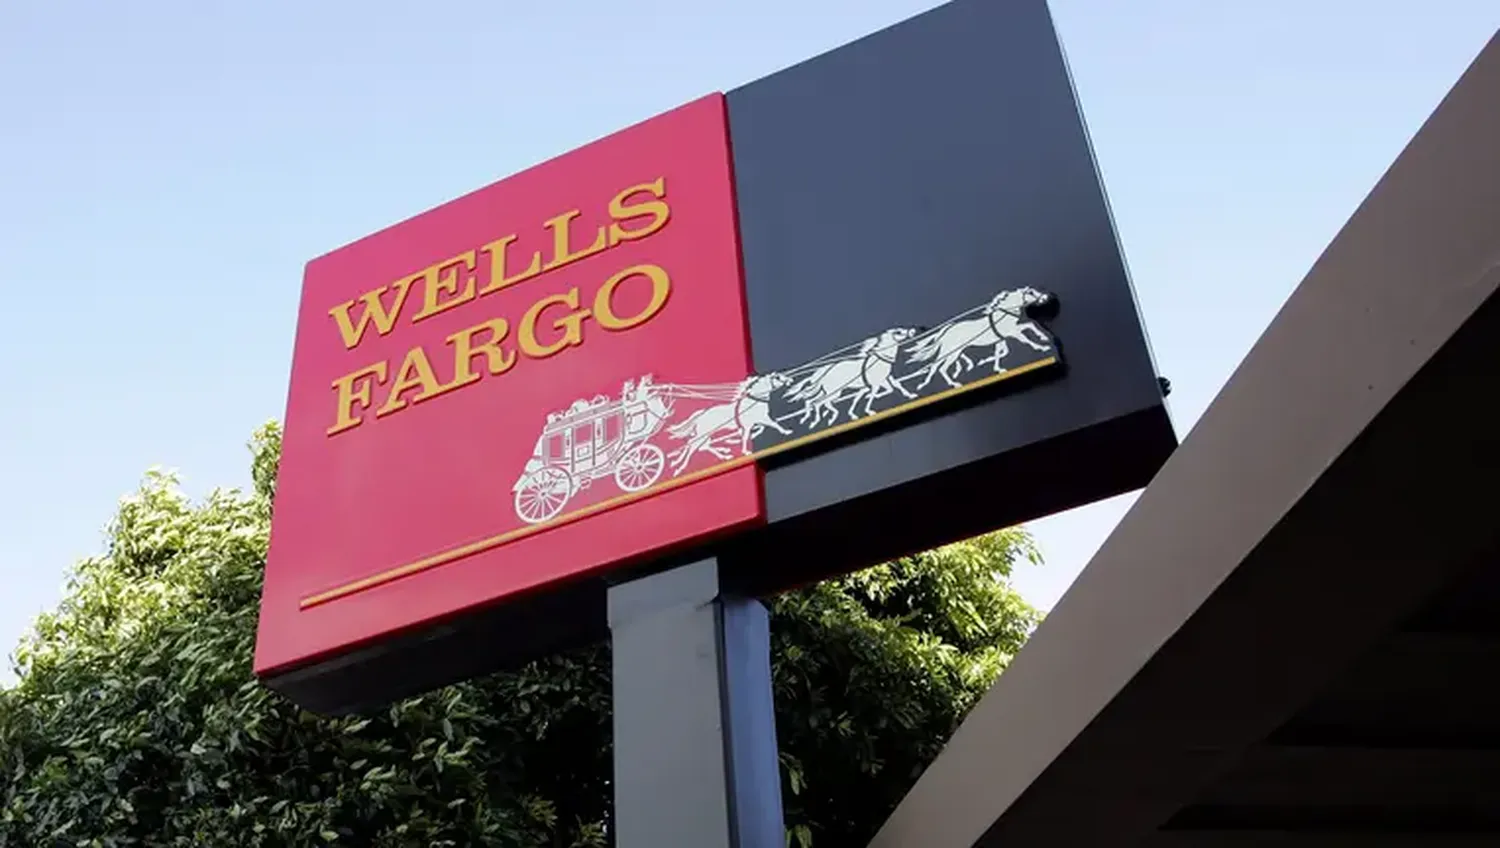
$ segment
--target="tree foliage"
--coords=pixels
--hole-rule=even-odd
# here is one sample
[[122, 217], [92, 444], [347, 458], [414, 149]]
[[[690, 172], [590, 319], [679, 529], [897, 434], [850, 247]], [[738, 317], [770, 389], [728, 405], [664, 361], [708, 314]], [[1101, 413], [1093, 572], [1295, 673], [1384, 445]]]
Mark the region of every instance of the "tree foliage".
[[[332, 719], [304, 712], [254, 681], [250, 666], [280, 433], [270, 424], [251, 441], [254, 492], [217, 491], [196, 504], [180, 493], [173, 476], [156, 470], [118, 507], [103, 555], [77, 564], [60, 607], [40, 618], [15, 655], [18, 684], [0, 692], [0, 848], [151, 846], [599, 846], [609, 844], [610, 713], [607, 645], [596, 646], [403, 701], [375, 714]], [[1038, 615], [1005, 583], [1013, 564], [1037, 558], [1027, 535], [1014, 529], [900, 560], [771, 601], [776, 699], [789, 837], [794, 845], [862, 847], [1035, 625]]]

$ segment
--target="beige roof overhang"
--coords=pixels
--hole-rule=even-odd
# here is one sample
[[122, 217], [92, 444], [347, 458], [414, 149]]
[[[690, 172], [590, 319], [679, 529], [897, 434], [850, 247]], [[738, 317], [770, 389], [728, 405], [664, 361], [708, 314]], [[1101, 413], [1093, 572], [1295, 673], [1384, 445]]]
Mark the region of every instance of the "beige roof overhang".
[[[1406, 780], [1411, 794], [1463, 763], [1465, 745], [1380, 736], [1380, 709], [1397, 695], [1372, 696], [1363, 719], [1367, 740], [1337, 742], [1332, 728], [1307, 744], [1278, 742], [1281, 734], [1379, 651], [1458, 635], [1419, 634], [1413, 621], [1453, 594], [1476, 595], [1459, 583], [1492, 568], [1500, 529], [1500, 272], [1500, 39], [1492, 39], [1332, 242], [1184, 441], [992, 690], [982, 699], [871, 843], [872, 848], [965, 848], [977, 846], [1459, 845], [1500, 843], [1500, 775], [1452, 772], [1458, 788], [1485, 789], [1456, 829], [1417, 812], [1398, 822], [1386, 813], [1404, 797], [1386, 783]], [[1426, 683], [1431, 700], [1478, 697], [1455, 673]], [[1500, 636], [1464, 629], [1466, 645], [1482, 640], [1481, 669], [1500, 672]], [[1238, 803], [1229, 785], [1254, 787], [1265, 804]], [[1214, 797], [1218, 818], [1184, 815]], [[1409, 659], [1385, 670], [1393, 678], [1420, 672]], [[1500, 590], [1481, 618], [1500, 623]], [[1441, 797], [1422, 808], [1442, 819]], [[1272, 776], [1246, 783], [1254, 766]]]

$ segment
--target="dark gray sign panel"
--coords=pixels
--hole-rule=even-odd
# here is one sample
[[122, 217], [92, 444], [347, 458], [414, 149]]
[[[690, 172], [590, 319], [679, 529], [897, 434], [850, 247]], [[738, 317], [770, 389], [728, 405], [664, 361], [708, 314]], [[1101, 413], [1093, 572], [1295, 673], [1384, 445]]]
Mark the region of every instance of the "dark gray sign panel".
[[[840, 426], [900, 405], [912, 411], [854, 430], [832, 450], [819, 442], [767, 462], [766, 493], [770, 529], [754, 559], [791, 545], [820, 548], [805, 574], [767, 576], [765, 562], [746, 561], [758, 584], [821, 576], [863, 558], [880, 558], [1043, 515], [1143, 486], [1177, 444], [1068, 71], [1044, 0], [958, 0], [727, 94], [754, 362], [758, 373], [790, 371], [808, 383], [807, 363], [864, 369], [853, 381], [896, 389], [853, 411], [823, 408], [823, 426]], [[763, 433], [757, 447], [801, 434]], [[843, 352], [863, 352], [857, 366]]]

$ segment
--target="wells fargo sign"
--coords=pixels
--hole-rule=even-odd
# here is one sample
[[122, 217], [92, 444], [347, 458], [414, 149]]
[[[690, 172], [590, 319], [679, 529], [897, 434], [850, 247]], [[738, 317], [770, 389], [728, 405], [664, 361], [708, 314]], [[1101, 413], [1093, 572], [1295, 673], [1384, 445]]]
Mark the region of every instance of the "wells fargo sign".
[[699, 477], [691, 473], [716, 461], [710, 452], [681, 457], [667, 476], [664, 455], [652, 440], [674, 406], [644, 375], [661, 375], [689, 384], [732, 385], [745, 378], [750, 368], [722, 95], [701, 99], [338, 250], [309, 264], [297, 336], [257, 666], [269, 670], [338, 647], [755, 521], [762, 511], [758, 478], [751, 467]]
[[[343, 247], [306, 266], [256, 657], [256, 672], [305, 703], [330, 710], [385, 700], [601, 634], [604, 579], [712, 552], [749, 591], [770, 591], [1143, 485], [1175, 444], [1088, 148], [1042, 3], [995, 7], [967, 2], [917, 27], [897, 28], [727, 94], [704, 97]], [[1007, 111], [972, 111], [1010, 88]], [[975, 33], [1004, 32], [1016, 43], [1001, 50]], [[1007, 20], [935, 24], [979, 15]]]

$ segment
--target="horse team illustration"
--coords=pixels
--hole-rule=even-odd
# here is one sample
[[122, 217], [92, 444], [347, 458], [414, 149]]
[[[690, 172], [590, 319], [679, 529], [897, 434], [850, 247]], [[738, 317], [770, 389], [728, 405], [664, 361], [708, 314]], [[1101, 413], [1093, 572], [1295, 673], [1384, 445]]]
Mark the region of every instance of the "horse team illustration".
[[837, 401], [848, 401], [848, 416], [853, 419], [858, 404], [863, 400], [866, 415], [874, 414], [873, 403], [882, 397], [898, 392], [909, 399], [917, 396], [893, 377], [897, 354], [901, 345], [919, 334], [915, 328], [893, 328], [861, 341], [850, 355], [836, 356], [829, 361], [819, 360], [809, 366], [814, 370], [788, 389], [787, 400], [804, 404], [797, 417], [803, 425], [818, 426], [826, 412], [830, 424], [838, 420], [839, 412]]
[[[812, 434], [839, 423], [877, 415], [876, 403], [894, 397], [899, 404], [918, 399], [936, 379], [953, 389], [978, 379], [973, 373], [988, 366], [990, 374], [1003, 374], [1013, 341], [1040, 355], [1055, 353], [1055, 339], [1029, 316], [1031, 309], [1051, 302], [1051, 295], [1030, 287], [999, 292], [985, 304], [963, 312], [929, 329], [897, 326], [788, 369], [748, 377], [737, 382], [708, 385], [656, 384], [650, 374], [625, 384], [619, 397], [596, 396], [549, 415], [533, 454], [513, 488], [515, 512], [525, 523], [536, 524], [556, 518], [574, 496], [600, 479], [611, 478], [622, 492], [638, 492], [658, 483], [666, 473], [676, 477], [688, 470], [694, 459], [703, 453], [721, 462], [755, 453], [757, 440], [768, 431], [783, 439]], [[706, 404], [673, 423], [676, 402], [684, 399]], [[676, 444], [668, 452], [652, 441], [663, 433]]]

